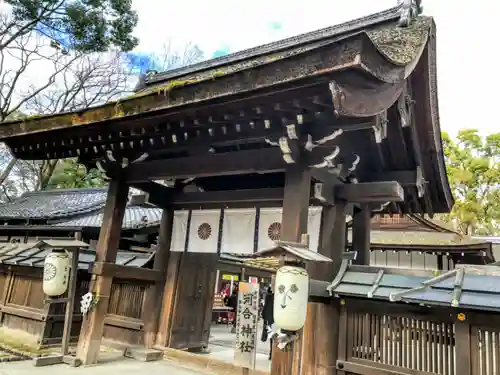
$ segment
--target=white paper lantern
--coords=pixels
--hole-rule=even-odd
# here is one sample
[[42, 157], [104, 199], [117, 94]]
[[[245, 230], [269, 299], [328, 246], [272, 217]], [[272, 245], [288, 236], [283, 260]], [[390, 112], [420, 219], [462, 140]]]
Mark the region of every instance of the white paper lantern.
[[304, 325], [306, 319], [309, 290], [309, 277], [306, 269], [300, 267], [288, 266], [284, 266], [277, 270], [275, 281], [274, 314], [275, 325], [282, 330], [293, 331], [300, 330]]
[[43, 276], [43, 290], [46, 295], [51, 296], [59, 296], [65, 293], [68, 287], [69, 276], [70, 272], [70, 256], [65, 252], [53, 252], [45, 257]]

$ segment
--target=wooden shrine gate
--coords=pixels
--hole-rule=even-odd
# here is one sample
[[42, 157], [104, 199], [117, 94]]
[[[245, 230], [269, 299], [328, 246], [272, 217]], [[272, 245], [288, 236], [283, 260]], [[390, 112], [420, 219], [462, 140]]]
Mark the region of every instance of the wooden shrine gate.
[[[9, 146], [14, 158], [30, 160], [76, 158], [89, 168], [98, 167], [110, 181], [96, 253], [96, 262], [101, 263], [104, 271], [92, 277], [90, 291], [101, 299], [83, 320], [76, 357], [86, 364], [97, 363], [113, 277], [124, 270], [115, 264], [129, 188], [134, 187], [148, 193], [150, 202], [164, 209], [161, 231], [153, 268], [156, 282], [145, 299], [145, 341], [147, 346], [166, 345], [177, 347], [195, 345], [206, 337], [207, 301], [212, 299], [215, 263], [212, 258], [205, 262], [189, 254], [170, 252], [174, 209], [269, 206], [281, 207], [280, 240], [297, 243], [308, 230], [308, 209], [311, 203], [323, 206], [319, 252], [334, 261], [329, 265], [313, 265], [308, 269], [313, 279], [331, 281], [338, 271], [346, 244], [346, 218], [353, 215], [353, 248], [359, 252], [356, 262], [366, 264], [369, 260], [369, 219], [373, 212], [430, 214], [450, 211], [453, 201], [447, 180], [441, 144], [437, 102], [434, 23], [431, 17], [418, 17], [419, 2], [405, 1], [395, 7], [368, 17], [282, 41], [171, 71], [143, 77], [137, 94], [99, 107], [53, 116], [35, 116], [0, 124], [0, 140]], [[312, 300], [308, 307], [309, 317], [300, 339], [289, 352], [273, 350], [272, 375], [321, 375], [334, 371], [338, 341], [338, 308]], [[193, 316], [194, 307], [200, 308], [200, 316]], [[329, 333], [325, 336], [315, 335], [317, 331]]]

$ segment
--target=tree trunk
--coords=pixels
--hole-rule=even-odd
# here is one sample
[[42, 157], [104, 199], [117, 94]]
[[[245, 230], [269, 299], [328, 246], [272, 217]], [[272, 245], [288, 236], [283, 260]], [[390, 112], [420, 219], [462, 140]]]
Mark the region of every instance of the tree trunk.
[[40, 176], [37, 190], [45, 190], [47, 187], [58, 163], [60, 159], [55, 159], [57, 160], [49, 160], [45, 162], [43, 165], [42, 163]]
[[9, 176], [12, 171], [18, 160], [17, 158], [12, 158], [11, 160], [4, 170], [0, 176], [0, 185], [2, 185]]

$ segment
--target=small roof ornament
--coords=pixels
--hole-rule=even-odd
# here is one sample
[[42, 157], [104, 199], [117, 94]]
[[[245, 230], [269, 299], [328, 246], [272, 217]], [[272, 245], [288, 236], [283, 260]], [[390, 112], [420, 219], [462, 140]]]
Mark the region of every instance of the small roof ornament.
[[398, 0], [398, 6], [400, 6], [400, 17], [398, 25], [401, 27], [406, 27], [410, 26], [411, 22], [419, 16], [423, 12], [422, 0]]

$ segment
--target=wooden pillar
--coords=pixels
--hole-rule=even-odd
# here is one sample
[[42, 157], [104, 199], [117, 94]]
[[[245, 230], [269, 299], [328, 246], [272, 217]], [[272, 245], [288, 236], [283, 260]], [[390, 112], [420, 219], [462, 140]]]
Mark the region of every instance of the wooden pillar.
[[[306, 322], [302, 335], [303, 345], [301, 363], [301, 375], [336, 375], [336, 364], [338, 352], [339, 328], [339, 309], [338, 300], [329, 304], [319, 303], [309, 303], [308, 308]], [[324, 207], [322, 217], [322, 231], [320, 237], [319, 253], [332, 259], [333, 263], [313, 263], [308, 266], [310, 277], [319, 280], [332, 281], [339, 270], [342, 261], [341, 256], [346, 248], [346, 238], [345, 233], [347, 229], [346, 223], [347, 209], [347, 202], [336, 202], [335, 206]], [[316, 334], [323, 331], [321, 335]]]
[[161, 309], [156, 338], [156, 345], [166, 347], [169, 345], [173, 319], [175, 312], [175, 303], [177, 296], [178, 281], [181, 268], [182, 257], [183, 253], [177, 252], [171, 252], [169, 257], [165, 281], [164, 279], [162, 300], [160, 304]]
[[353, 217], [352, 228], [352, 250], [357, 252], [357, 256], [353, 263], [353, 264], [364, 265], [370, 265], [370, 235], [371, 213], [370, 206], [366, 204], [359, 209], [355, 209]]
[[[97, 363], [104, 327], [104, 320], [107, 312], [113, 276], [103, 275], [92, 275], [92, 277], [89, 289], [98, 299], [97, 303], [84, 318], [82, 324], [76, 355], [79, 360], [85, 365]], [[129, 186], [125, 184], [119, 179], [114, 179], [110, 183], [103, 215], [103, 221], [96, 249], [96, 262], [115, 263], [121, 232], [122, 223], [124, 215], [128, 197]]]
[[[302, 164], [293, 164], [288, 167], [286, 172], [282, 219], [280, 239], [284, 241], [299, 242], [303, 233], [307, 233], [308, 212], [311, 183], [311, 173], [308, 167]], [[282, 351], [276, 348], [272, 353], [271, 375], [296, 375], [300, 374], [300, 364], [302, 344], [301, 339], [291, 344], [291, 348], [286, 351]]]
[[143, 319], [145, 323], [144, 329], [145, 333], [145, 346], [149, 348], [153, 347], [155, 343], [159, 322], [161, 312], [164, 286], [166, 278], [170, 249], [172, 234], [174, 215], [174, 208], [169, 209], [163, 209], [160, 225], [158, 244], [154, 259], [153, 269], [161, 272], [162, 277], [158, 280], [149, 288], [147, 293], [143, 311]]
[[286, 172], [284, 194], [280, 239], [284, 241], [299, 242], [301, 241], [302, 234], [307, 233], [309, 202], [311, 183], [311, 171], [306, 165], [298, 164], [293, 164], [288, 167]]
[[437, 269], [440, 270], [444, 270], [444, 255], [442, 254], [437, 254]]

